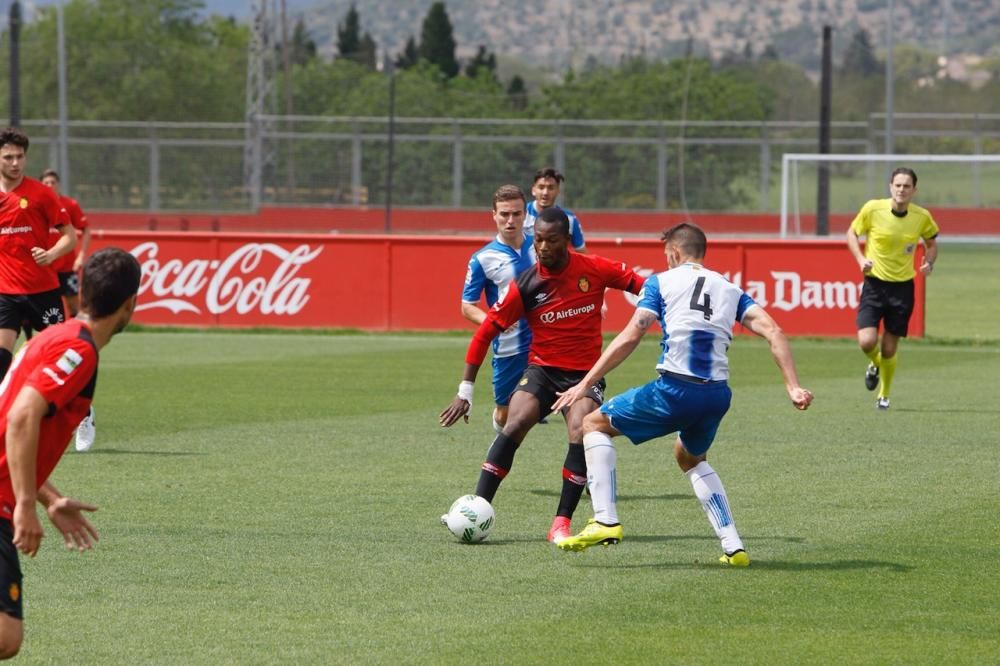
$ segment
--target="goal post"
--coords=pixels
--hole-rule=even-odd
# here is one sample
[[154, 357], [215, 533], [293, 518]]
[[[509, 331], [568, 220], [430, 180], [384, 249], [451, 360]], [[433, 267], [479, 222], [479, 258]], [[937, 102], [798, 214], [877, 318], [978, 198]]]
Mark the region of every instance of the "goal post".
[[[864, 170], [854, 169], [842, 170], [840, 183], [851, 182], [850, 188], [851, 204], [855, 212], [870, 198], [888, 197], [888, 176], [892, 168], [903, 166], [915, 169], [921, 182], [934, 183], [935, 192], [947, 191], [947, 196], [927, 198], [927, 207], [931, 209], [943, 206], [1000, 208], [1000, 194], [992, 188], [983, 189], [983, 183], [1000, 182], [1000, 155], [992, 154], [859, 154], [784, 153], [782, 157], [780, 208], [780, 236], [802, 235], [801, 210], [803, 188], [800, 173], [805, 164], [816, 167], [820, 165], [868, 165]], [[957, 164], [962, 170], [952, 170], [944, 166], [936, 173], [922, 172], [921, 166]], [[946, 174], [937, 183], [938, 174]]]

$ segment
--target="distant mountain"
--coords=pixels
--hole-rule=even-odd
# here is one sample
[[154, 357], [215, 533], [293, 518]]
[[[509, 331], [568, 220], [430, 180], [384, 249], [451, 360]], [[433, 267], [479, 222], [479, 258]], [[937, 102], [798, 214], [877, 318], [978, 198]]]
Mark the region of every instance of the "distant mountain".
[[[653, 57], [682, 56], [690, 41], [695, 52], [720, 57], [727, 53], [743, 53], [749, 48], [756, 55], [772, 45], [781, 57], [815, 70], [819, 67], [823, 24], [833, 25], [835, 58], [842, 52], [859, 26], [866, 29], [880, 52], [885, 41], [888, 0], [451, 0], [445, 4], [454, 29], [460, 57], [470, 57], [482, 43], [502, 58], [515, 58], [550, 69], [584, 65], [589, 61], [614, 63], [624, 56], [643, 54]], [[995, 0], [893, 0], [894, 39], [939, 54], [970, 53], [997, 56], [996, 37], [1000, 32], [1000, 3]], [[358, 10], [363, 30], [370, 32], [380, 47], [397, 54], [411, 35], [419, 39], [421, 24], [433, 0], [314, 0], [304, 11], [311, 35], [326, 55], [335, 53], [336, 29], [352, 3]]]

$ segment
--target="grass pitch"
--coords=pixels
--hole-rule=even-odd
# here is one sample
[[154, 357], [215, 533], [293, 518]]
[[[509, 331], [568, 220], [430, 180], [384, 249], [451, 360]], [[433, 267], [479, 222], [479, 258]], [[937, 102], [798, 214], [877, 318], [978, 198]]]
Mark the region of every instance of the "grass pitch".
[[[498, 663], [982, 663], [999, 660], [997, 546], [1000, 343], [982, 314], [934, 321], [940, 302], [963, 298], [941, 290], [966, 267], [971, 271], [983, 249], [962, 255], [945, 246], [928, 297], [930, 340], [904, 343], [890, 413], [877, 413], [862, 381], [865, 360], [851, 340], [794, 340], [800, 375], [818, 397], [810, 411], [798, 414], [789, 404], [765, 344], [740, 336], [732, 348], [734, 403], [709, 457], [727, 486], [736, 520], [754, 563], [745, 571], [718, 565], [719, 544], [663, 440], [638, 447], [619, 441], [620, 510], [626, 531], [622, 545], [563, 554], [543, 540], [557, 501], [566, 436], [558, 419], [531, 432], [495, 502], [498, 524], [487, 543], [462, 546], [437, 521], [454, 498], [471, 490], [490, 439], [488, 371], [478, 384], [472, 422], [441, 430], [435, 418], [454, 394], [467, 337], [138, 332], [121, 335], [103, 353], [97, 400], [98, 443], [90, 454], [68, 454], [52, 479], [65, 493], [99, 504], [100, 546], [87, 554], [65, 553], [52, 527], [37, 559], [25, 561], [26, 637], [21, 657], [30, 663], [161, 664]], [[657, 350], [651, 338], [608, 380], [611, 394], [649, 379]], [[586, 499], [573, 525], [579, 529], [590, 512]]]

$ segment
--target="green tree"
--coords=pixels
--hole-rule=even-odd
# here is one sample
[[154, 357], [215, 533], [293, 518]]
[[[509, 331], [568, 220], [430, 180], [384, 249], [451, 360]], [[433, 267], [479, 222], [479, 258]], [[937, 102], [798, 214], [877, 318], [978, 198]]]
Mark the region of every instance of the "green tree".
[[398, 70], [407, 69], [416, 65], [420, 58], [417, 45], [412, 35], [407, 41], [402, 52], [398, 54], [394, 64]]
[[361, 41], [360, 22], [359, 15], [353, 3], [345, 16], [344, 21], [337, 26], [337, 47], [339, 56], [343, 58], [352, 59], [357, 59], [361, 46]]
[[444, 2], [436, 1], [431, 6], [422, 24], [421, 41], [418, 49], [420, 57], [437, 66], [447, 78], [454, 78], [459, 72], [459, 65], [455, 55], [456, 44], [453, 34], [453, 29]]
[[466, 64], [465, 73], [469, 78], [475, 78], [480, 70], [488, 72], [490, 76], [496, 78], [496, 58], [494, 53], [488, 51], [484, 45], [480, 45], [476, 55]]
[[293, 29], [293, 33], [290, 42], [290, 59], [293, 65], [304, 65], [315, 58], [317, 54], [317, 46], [314, 40], [311, 38], [305, 25], [304, 19], [300, 16]]
[[512, 77], [507, 89], [507, 94], [510, 100], [511, 106], [518, 111], [522, 111], [527, 108], [528, 103], [526, 86], [523, 77], [516, 75]]
[[[140, 4], [129, 0], [70, 0], [63, 6], [66, 36], [69, 116], [73, 119], [238, 121], [244, 118], [248, 36], [248, 26], [220, 16], [201, 17], [202, 3], [195, 0], [149, 0]], [[57, 112], [56, 49], [56, 15], [53, 7], [42, 7], [36, 20], [24, 26], [22, 48], [22, 107], [27, 118], [54, 118]]]
[[378, 60], [378, 48], [376, 42], [370, 34], [366, 31], [362, 38], [357, 56], [357, 61], [368, 69], [373, 71], [377, 68]]
[[864, 78], [879, 75], [883, 69], [882, 65], [876, 58], [869, 34], [863, 29], [859, 29], [853, 36], [842, 61], [841, 72], [844, 76], [857, 76]]

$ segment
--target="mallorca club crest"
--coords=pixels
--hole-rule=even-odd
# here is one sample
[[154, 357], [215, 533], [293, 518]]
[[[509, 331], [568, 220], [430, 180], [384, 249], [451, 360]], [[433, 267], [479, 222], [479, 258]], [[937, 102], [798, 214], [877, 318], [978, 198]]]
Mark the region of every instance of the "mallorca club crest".
[[590, 290], [590, 283], [586, 276], [584, 276], [579, 279], [578, 283], [578, 287], [580, 291], [585, 293]]

